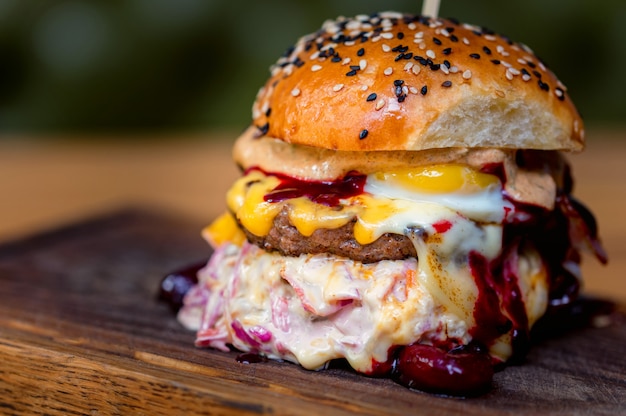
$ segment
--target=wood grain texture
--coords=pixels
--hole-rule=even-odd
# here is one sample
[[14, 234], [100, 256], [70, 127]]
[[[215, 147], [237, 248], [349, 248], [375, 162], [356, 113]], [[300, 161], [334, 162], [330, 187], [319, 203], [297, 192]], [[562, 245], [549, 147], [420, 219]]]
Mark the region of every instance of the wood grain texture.
[[463, 399], [445, 398], [408, 390], [389, 380], [363, 377], [340, 367], [314, 373], [292, 364], [275, 362], [244, 364], [236, 362], [236, 354], [193, 348], [193, 334], [181, 328], [167, 307], [156, 300], [157, 287], [163, 274], [207, 257], [208, 249], [198, 236], [199, 225], [144, 212], [123, 212], [0, 247], [0, 414], [146, 414], [294, 414], [439, 414], [489, 415], [512, 414], [624, 414], [626, 410], [626, 317], [623, 310], [615, 314], [609, 326], [571, 331], [537, 342], [522, 365], [510, 366], [495, 374], [493, 390], [482, 397]]

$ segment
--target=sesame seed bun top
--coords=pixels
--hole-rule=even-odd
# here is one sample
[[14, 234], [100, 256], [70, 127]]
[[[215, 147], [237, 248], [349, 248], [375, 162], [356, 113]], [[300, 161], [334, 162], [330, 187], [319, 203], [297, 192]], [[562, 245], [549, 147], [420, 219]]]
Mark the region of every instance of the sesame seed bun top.
[[455, 147], [482, 147], [581, 150], [584, 145], [583, 123], [563, 85], [526, 46], [482, 28], [448, 19], [435, 19], [389, 12], [327, 21], [318, 32], [304, 36], [272, 66], [270, 80], [260, 89], [253, 107], [253, 120], [258, 135], [276, 138], [289, 143], [346, 151], [382, 150], [418, 150]]

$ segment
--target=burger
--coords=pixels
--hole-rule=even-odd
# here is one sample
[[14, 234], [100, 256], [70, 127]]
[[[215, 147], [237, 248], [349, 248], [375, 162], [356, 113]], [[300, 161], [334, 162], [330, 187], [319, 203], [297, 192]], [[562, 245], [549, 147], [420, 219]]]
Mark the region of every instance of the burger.
[[232, 349], [299, 364], [307, 369], [322, 369], [339, 359], [364, 375], [390, 377], [412, 388], [456, 394], [483, 389], [490, 385], [494, 366], [523, 357], [529, 346], [531, 328], [550, 309], [574, 301], [579, 290], [581, 253], [588, 250], [604, 263], [606, 259], [592, 214], [572, 196], [572, 178], [563, 153], [584, 149], [584, 125], [564, 85], [528, 47], [484, 28], [447, 19], [387, 12], [326, 21], [319, 31], [302, 37], [278, 59], [253, 105], [251, 126], [236, 141], [232, 155], [243, 173], [226, 194], [227, 212], [202, 231], [214, 251], [208, 263], [198, 271], [197, 282], [186, 294], [177, 319], [196, 333], [196, 345], [227, 351]]

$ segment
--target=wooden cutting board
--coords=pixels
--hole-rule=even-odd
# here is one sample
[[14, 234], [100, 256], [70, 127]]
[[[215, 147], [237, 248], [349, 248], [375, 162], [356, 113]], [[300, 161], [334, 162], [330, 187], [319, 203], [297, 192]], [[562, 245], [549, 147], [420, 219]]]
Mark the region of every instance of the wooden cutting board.
[[194, 334], [182, 329], [167, 306], [157, 301], [158, 285], [164, 274], [206, 258], [209, 250], [199, 236], [200, 226], [160, 215], [134, 211], [114, 214], [0, 247], [0, 414], [283, 414], [306, 415], [329, 414], [453, 414], [476, 415], [517, 414], [626, 414], [626, 316], [621, 308], [606, 327], [571, 330], [536, 343], [523, 365], [509, 366], [495, 375], [492, 391], [480, 397], [463, 399], [440, 397], [406, 389], [390, 380], [367, 378], [339, 368], [317, 372], [307, 371], [293, 364], [274, 362], [243, 364], [236, 360], [237, 354], [194, 348]]

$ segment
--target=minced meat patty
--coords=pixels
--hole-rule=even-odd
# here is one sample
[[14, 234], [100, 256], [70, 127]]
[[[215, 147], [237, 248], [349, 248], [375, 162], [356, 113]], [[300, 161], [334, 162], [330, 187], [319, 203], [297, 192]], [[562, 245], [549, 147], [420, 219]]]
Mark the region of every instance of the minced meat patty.
[[266, 236], [259, 237], [244, 229], [248, 239], [252, 243], [268, 251], [277, 251], [286, 256], [298, 256], [303, 253], [314, 254], [326, 253], [349, 258], [365, 263], [371, 263], [383, 260], [400, 260], [410, 257], [416, 257], [416, 252], [414, 246], [408, 238], [402, 235], [392, 234], [384, 234], [371, 244], [361, 245], [355, 240], [353, 230], [356, 219], [341, 227], [334, 229], [317, 229], [309, 238], [303, 235], [290, 223], [287, 209], [283, 209], [275, 218], [272, 228]]

